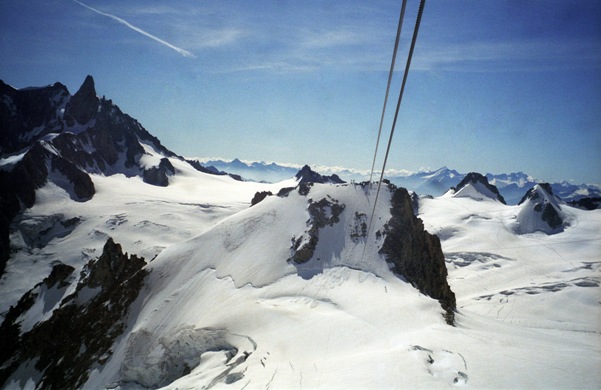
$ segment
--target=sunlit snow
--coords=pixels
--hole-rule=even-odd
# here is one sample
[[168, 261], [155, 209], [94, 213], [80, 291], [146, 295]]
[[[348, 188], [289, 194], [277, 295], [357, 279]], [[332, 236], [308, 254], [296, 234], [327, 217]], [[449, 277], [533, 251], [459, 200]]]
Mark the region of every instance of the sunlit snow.
[[[97, 192], [89, 202], [73, 202], [65, 192], [51, 183], [38, 191], [38, 203], [17, 222], [11, 238], [16, 251], [0, 284], [2, 313], [28, 289], [49, 274], [51, 261], [58, 260], [80, 269], [85, 261], [98, 256], [109, 235], [129, 252], [146, 257], [151, 272], [137, 301], [132, 305], [125, 334], [115, 342], [106, 364], [95, 366], [85, 388], [318, 388], [421, 388], [425, 389], [461, 386], [468, 388], [597, 388], [601, 382], [600, 253], [601, 210], [586, 211], [568, 208], [573, 222], [559, 234], [516, 234], [514, 227], [522, 206], [507, 206], [474, 193], [419, 200], [419, 215], [428, 231], [440, 237], [458, 307], [455, 327], [445, 324], [440, 305], [391, 272], [378, 250], [381, 244], [373, 233], [385, 227], [390, 206], [386, 188], [377, 204], [374, 226], [368, 239], [351, 236], [356, 229], [355, 215], [370, 213], [376, 193], [357, 185], [314, 185], [306, 197], [293, 190], [287, 197], [270, 196], [252, 208], [249, 201], [258, 190], [277, 193], [280, 188], [294, 186], [295, 181], [272, 184], [238, 182], [228, 177], [201, 174], [177, 159], [170, 159], [178, 172], [167, 187], [150, 186], [137, 177], [92, 175]], [[318, 267], [312, 278], [302, 278], [302, 269], [285, 260], [290, 256], [291, 238], [301, 236], [308, 226], [307, 199], [331, 198], [346, 204], [340, 222], [321, 230], [312, 265]], [[46, 246], [27, 245], [24, 235], [35, 221], [49, 233]], [[71, 232], [63, 236], [51, 218], [60, 214], [61, 220], [80, 219]], [[29, 365], [16, 371], [8, 386], [18, 384], [17, 379], [36, 375]], [[49, 307], [58, 299], [58, 292], [45, 291]], [[33, 313], [46, 314], [48, 309], [40, 306]], [[22, 325], [29, 326], [33, 318], [25, 318]]]

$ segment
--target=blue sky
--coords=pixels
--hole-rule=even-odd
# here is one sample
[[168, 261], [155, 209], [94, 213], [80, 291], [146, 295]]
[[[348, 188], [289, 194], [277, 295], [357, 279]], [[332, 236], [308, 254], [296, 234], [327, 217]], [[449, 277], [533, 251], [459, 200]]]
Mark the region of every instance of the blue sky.
[[[95, 77], [97, 93], [111, 99], [176, 153], [187, 156], [210, 156], [370, 169], [401, 1], [195, 1], [3, 0], [0, 4], [0, 79], [18, 88], [63, 82], [74, 94], [88, 73]], [[446, 166], [465, 172], [497, 173], [523, 171], [543, 180], [601, 183], [601, 1], [526, 1], [428, 0], [425, 10], [389, 160], [388, 168], [414, 170]], [[387, 139], [419, 0], [409, 1], [383, 136]]]

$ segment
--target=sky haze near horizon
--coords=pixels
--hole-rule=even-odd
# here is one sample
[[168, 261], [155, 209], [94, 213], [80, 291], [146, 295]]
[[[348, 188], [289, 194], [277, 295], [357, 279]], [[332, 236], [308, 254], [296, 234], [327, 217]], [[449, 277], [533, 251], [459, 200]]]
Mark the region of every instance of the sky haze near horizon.
[[[371, 167], [401, 1], [185, 1], [169, 2], [74, 0], [4, 0], [0, 5], [0, 79], [18, 88], [62, 82], [75, 94], [87, 74], [93, 75], [98, 95], [105, 95], [177, 154], [188, 156], [234, 158], [367, 169]], [[455, 1], [429, 0], [426, 5], [387, 168], [414, 170], [447, 166], [461, 172], [504, 173], [523, 171], [541, 180], [601, 183], [601, 1]], [[381, 166], [419, 1], [409, 0], [376, 168]]]

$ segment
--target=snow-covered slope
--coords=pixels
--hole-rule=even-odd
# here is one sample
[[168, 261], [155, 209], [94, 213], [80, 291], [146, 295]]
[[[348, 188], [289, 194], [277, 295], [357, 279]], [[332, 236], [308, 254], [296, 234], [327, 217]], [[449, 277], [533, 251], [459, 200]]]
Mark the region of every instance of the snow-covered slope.
[[[377, 253], [395, 227], [386, 227], [391, 206], [387, 188], [376, 210], [376, 216], [369, 239], [366, 232], [367, 212], [375, 198], [375, 193], [366, 194], [367, 188], [358, 185], [340, 186], [301, 184], [226, 218], [207, 231], [188, 241], [165, 249], [146, 267], [149, 277], [129, 316], [130, 320], [123, 336], [117, 340], [106, 363], [98, 366], [87, 382], [91, 388], [108, 386], [115, 382], [125, 387], [140, 384], [150, 388], [188, 383], [196, 387], [251, 379], [256, 383], [268, 383], [273, 373], [262, 370], [270, 359], [279, 362], [287, 357], [290, 365], [299, 370], [299, 377], [289, 377], [282, 382], [284, 386], [296, 386], [306, 370], [305, 386], [333, 386], [339, 376], [324, 372], [322, 379], [314, 375], [315, 363], [326, 338], [332, 338], [333, 353], [328, 365], [345, 364], [365, 386], [377, 379], [370, 374], [371, 366], [361, 367], [382, 353], [391, 359], [394, 352], [386, 339], [380, 340], [377, 332], [370, 336], [377, 345], [377, 349], [367, 354], [350, 342], [368, 331], [372, 332], [376, 324], [364, 324], [356, 318], [371, 318], [375, 302], [392, 294], [399, 298], [383, 311], [391, 310], [392, 319], [405, 314], [412, 319], [407, 324], [397, 323], [394, 328], [412, 330], [431, 325], [446, 327], [439, 302], [426, 296], [391, 272], [384, 256]], [[26, 360], [15, 372], [8, 383], [15, 383], [32, 364]], [[451, 381], [460, 374], [454, 368], [445, 371], [445, 381]], [[333, 339], [331, 333], [337, 328], [344, 329], [343, 340]], [[407, 359], [418, 349], [402, 344], [398, 350], [410, 349]], [[329, 337], [319, 329], [332, 324]], [[249, 184], [231, 181], [236, 187]], [[120, 226], [130, 224], [128, 216]], [[413, 365], [422, 365], [420, 357]], [[172, 382], [184, 375], [181, 382]], [[354, 305], [360, 301], [363, 308]]]
[[271, 191], [277, 193], [280, 188], [296, 184], [295, 180], [274, 184], [266, 184], [239, 182], [227, 176], [208, 175], [197, 171], [184, 162], [174, 158], [170, 160], [178, 172], [167, 188], [146, 184], [138, 177], [91, 175], [96, 191], [95, 197], [86, 202], [74, 202], [65, 190], [50, 182], [36, 192], [36, 205], [25, 211], [14, 220], [10, 237], [12, 253], [0, 282], [0, 313], [5, 313], [9, 306], [15, 303], [22, 294], [49, 274], [53, 264], [60, 262], [76, 267], [100, 255], [102, 248], [108, 237], [113, 237], [127, 251], [151, 260], [165, 248], [175, 243], [181, 242], [205, 231], [219, 221], [248, 207], [252, 198], [257, 191]]
[[601, 310], [599, 303], [601, 276], [601, 256], [599, 250], [601, 215], [599, 210], [585, 211], [567, 207], [575, 222], [559, 234], [547, 235], [541, 232], [519, 235], [514, 232], [514, 225], [521, 206], [505, 206], [495, 202], [479, 202], [469, 198], [440, 197], [420, 200], [420, 215], [427, 229], [440, 237], [449, 272], [449, 281], [457, 297], [457, 304], [460, 315], [456, 316], [462, 334], [477, 337], [479, 341], [465, 342], [464, 348], [469, 349], [479, 344], [482, 351], [473, 355], [461, 349], [470, 367], [486, 377], [477, 387], [470, 374], [470, 383], [476, 388], [596, 388], [601, 382], [601, 376], [595, 366], [601, 365]]
[[[137, 196], [139, 204], [134, 206], [135, 191], [122, 199], [130, 208], [122, 223], [106, 224], [107, 218], [98, 216], [101, 231], [129, 242], [132, 249], [148, 234], [136, 233], [138, 224], [152, 215], [180, 221], [170, 229], [182, 228], [190, 233], [197, 219], [199, 236], [166, 248], [144, 268], [150, 272], [138, 297], [129, 310], [123, 335], [117, 338], [102, 363], [94, 365], [84, 388], [300, 388], [445, 388], [452, 385], [479, 388], [595, 388], [601, 381], [597, 367], [601, 364], [599, 291], [601, 260], [597, 252], [601, 212], [570, 209], [578, 223], [551, 237], [544, 234], [517, 235], [511, 227], [521, 207], [463, 197], [444, 197], [420, 200], [420, 216], [428, 230], [440, 236], [449, 271], [449, 281], [457, 297], [456, 327], [445, 324], [440, 305], [392, 273], [379, 251], [389, 217], [390, 195], [386, 188], [376, 208], [376, 218], [368, 237], [363, 231], [375, 194], [357, 185], [313, 185], [270, 196], [249, 209], [247, 201], [259, 184], [237, 182], [225, 177], [197, 176], [191, 170], [189, 178], [182, 174], [172, 187], [179, 191], [139, 184], [157, 191]], [[327, 198], [323, 215], [331, 224], [325, 222], [310, 260], [300, 264], [291, 260], [306, 241], [312, 218], [308, 205]], [[7, 384], [23, 385], [37, 376], [31, 365], [18, 369]], [[90, 240], [82, 222], [68, 237]], [[116, 204], [100, 192], [92, 201], [101, 215], [101, 202]], [[217, 204], [233, 207], [207, 220], [207, 214], [218, 211]], [[184, 205], [192, 199], [211, 208]], [[114, 184], [126, 178], [102, 178]], [[147, 232], [154, 238], [161, 237], [160, 230]], [[60, 239], [46, 246], [57, 250]], [[182, 216], [194, 211], [194, 217], [187, 219]]]

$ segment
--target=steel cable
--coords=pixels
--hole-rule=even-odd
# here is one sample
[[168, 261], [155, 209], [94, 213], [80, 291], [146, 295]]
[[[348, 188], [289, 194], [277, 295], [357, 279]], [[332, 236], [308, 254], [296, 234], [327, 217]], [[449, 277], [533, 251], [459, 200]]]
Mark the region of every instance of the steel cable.
[[425, 0], [420, 0], [420, 3], [418, 11], [411, 44], [408, 55], [401, 87], [398, 99], [393, 122], [385, 155], [382, 169], [379, 180], [374, 203], [367, 232], [367, 237], [369, 237], [377, 204], [378, 199], [390, 149], [396, 125], [404, 91], [412, 58], [422, 16], [425, 4]]

